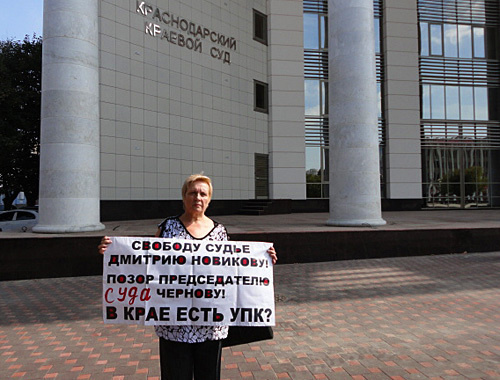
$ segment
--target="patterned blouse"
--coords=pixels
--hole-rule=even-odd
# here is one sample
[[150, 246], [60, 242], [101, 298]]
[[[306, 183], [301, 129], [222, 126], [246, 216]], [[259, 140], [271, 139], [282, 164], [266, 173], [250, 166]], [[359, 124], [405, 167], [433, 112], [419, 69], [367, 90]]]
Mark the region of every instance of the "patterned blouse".
[[[161, 338], [172, 341], [191, 343], [199, 343], [208, 340], [218, 340], [225, 339], [228, 334], [228, 326], [194, 326], [180, 325], [176, 326], [164, 325], [157, 325], [155, 328], [156, 334]], [[227, 232], [224, 226], [214, 221], [214, 227], [205, 237], [198, 239], [192, 236], [187, 230], [178, 216], [166, 218], [158, 227], [161, 229], [160, 237], [169, 238], [187, 239], [192, 240], [204, 240], [227, 241], [228, 237]]]

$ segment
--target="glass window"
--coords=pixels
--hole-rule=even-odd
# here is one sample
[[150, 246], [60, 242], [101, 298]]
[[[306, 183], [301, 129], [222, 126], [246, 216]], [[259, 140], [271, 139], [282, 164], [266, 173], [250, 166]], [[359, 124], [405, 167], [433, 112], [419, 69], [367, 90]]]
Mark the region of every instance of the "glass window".
[[[475, 0], [416, 0], [419, 13], [421, 63], [420, 69], [422, 124], [421, 122], [423, 163], [422, 167], [424, 196], [429, 207], [481, 207], [490, 205], [492, 182], [488, 175], [491, 168], [488, 163], [496, 150], [490, 148], [496, 144], [495, 136], [498, 126], [500, 112], [495, 105], [499, 96], [498, 81], [495, 71], [498, 65], [498, 26], [499, 17], [497, 1]], [[445, 121], [440, 121], [443, 108], [443, 102]], [[432, 118], [432, 122], [426, 124], [426, 118]], [[440, 39], [442, 44], [442, 56], [440, 52]], [[444, 100], [442, 94], [444, 88]]]
[[254, 80], [254, 111], [266, 113], [268, 112], [268, 85], [269, 84]]
[[484, 28], [479, 27], [475, 27], [473, 28], [474, 56], [476, 58], [485, 58], [485, 43], [484, 32]]
[[254, 33], [254, 40], [255, 40], [267, 45], [267, 16], [264, 14], [254, 9], [253, 11]]
[[306, 194], [307, 198], [321, 198], [321, 156], [320, 158], [321, 151], [321, 147], [306, 147]]
[[428, 56], [429, 54], [429, 47], [428, 49], [429, 43], [428, 28], [428, 24], [424, 22], [420, 22], [420, 54], [423, 56]]
[[[306, 169], [307, 173], [316, 175], [320, 176], [319, 175], [321, 168], [321, 148], [319, 147], [306, 147]], [[307, 181], [310, 182], [317, 182], [315, 181]]]
[[464, 120], [474, 120], [473, 94], [473, 88], [469, 87], [461, 86], [460, 89], [460, 97], [461, 119]]
[[321, 85], [321, 95], [320, 93], [321, 99], [321, 109], [320, 111], [322, 115], [328, 115], [328, 102], [329, 96], [328, 91], [328, 82], [322, 80]]
[[475, 113], [475, 120], [489, 120], [488, 105], [488, 89], [484, 87], [474, 87]]
[[321, 184], [319, 183], [315, 184], [307, 183], [306, 186], [306, 197], [309, 198], [321, 198]]
[[16, 220], [27, 220], [34, 219], [36, 218], [34, 214], [27, 212], [22, 211], [18, 211], [17, 213]]
[[308, 198], [328, 198], [329, 196], [328, 190], [329, 172], [328, 149], [324, 147], [314, 147], [308, 146], [306, 149], [306, 193]]
[[305, 115], [320, 115], [320, 80], [305, 80]]
[[431, 24], [430, 27], [431, 49], [431, 55], [439, 55], [439, 56], [443, 54], [442, 47], [442, 30], [441, 25]]
[[459, 52], [459, 58], [472, 58], [472, 43], [471, 26], [467, 25], [458, 25]]
[[15, 214], [15, 212], [2, 212], [4, 213], [0, 213], [0, 221], [4, 222], [5, 221], [12, 221]]
[[444, 27], [444, 51], [445, 49], [444, 55], [447, 57], [458, 57], [458, 42], [457, 25], [445, 24]]
[[311, 14], [305, 13], [303, 18], [304, 28], [304, 49], [319, 49], [319, 37], [318, 14]]
[[459, 88], [455, 86], [446, 86], [446, 119], [460, 119], [460, 108], [459, 103], [460, 105], [459, 94]]
[[445, 119], [444, 93], [444, 86], [438, 85], [431, 85], [431, 115], [432, 119]]
[[[330, 167], [329, 158], [329, 149], [329, 147], [322, 148], [321, 154], [322, 164], [323, 181], [325, 182], [329, 182]], [[324, 196], [328, 197], [328, 191]]]
[[422, 118], [425, 119], [430, 119], [431, 115], [430, 108], [430, 85], [422, 85]]
[[375, 44], [375, 51], [376, 53], [380, 53], [381, 52], [380, 39], [380, 20], [379, 18], [375, 18], [374, 21], [374, 26]]
[[328, 17], [321, 14], [320, 19], [320, 27], [321, 25], [320, 32], [320, 48], [324, 49], [328, 48]]

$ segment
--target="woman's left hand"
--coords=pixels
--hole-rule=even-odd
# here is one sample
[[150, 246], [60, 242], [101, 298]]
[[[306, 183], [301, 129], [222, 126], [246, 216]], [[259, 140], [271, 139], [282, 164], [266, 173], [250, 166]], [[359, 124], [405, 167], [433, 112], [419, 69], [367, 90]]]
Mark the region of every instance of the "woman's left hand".
[[272, 260], [273, 265], [276, 264], [277, 260], [278, 260], [277, 255], [277, 254], [274, 247], [272, 245], [267, 251], [270, 256]]

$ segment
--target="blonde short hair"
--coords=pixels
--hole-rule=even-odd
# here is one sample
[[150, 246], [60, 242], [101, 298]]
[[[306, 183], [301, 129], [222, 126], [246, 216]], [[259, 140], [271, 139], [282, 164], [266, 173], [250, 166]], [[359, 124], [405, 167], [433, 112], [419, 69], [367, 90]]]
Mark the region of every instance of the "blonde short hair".
[[182, 188], [182, 198], [184, 199], [191, 184], [198, 181], [203, 182], [208, 185], [209, 189], [209, 196], [210, 200], [212, 198], [213, 188], [212, 183], [210, 178], [202, 174], [192, 174], [185, 180], [183, 185]]

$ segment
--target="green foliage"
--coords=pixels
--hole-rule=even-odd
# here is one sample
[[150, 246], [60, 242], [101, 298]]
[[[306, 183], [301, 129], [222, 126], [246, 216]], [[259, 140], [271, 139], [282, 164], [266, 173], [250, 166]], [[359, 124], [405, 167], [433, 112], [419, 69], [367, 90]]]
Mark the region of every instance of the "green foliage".
[[321, 182], [321, 178], [319, 174], [307, 173], [306, 174], [306, 182], [309, 183], [319, 183]]
[[[487, 192], [488, 177], [484, 173], [484, 169], [480, 166], [473, 166], [465, 169], [464, 177], [465, 181], [465, 196], [472, 196], [475, 192], [476, 194], [480, 191]], [[441, 191], [444, 195], [446, 193], [458, 195], [460, 194], [460, 170], [456, 169], [451, 173], [443, 178], [444, 184], [440, 186], [442, 187]]]
[[19, 191], [24, 191], [31, 205], [38, 199], [39, 175], [40, 111], [41, 105], [41, 76], [42, 54], [42, 39], [34, 35], [31, 40], [27, 35], [23, 41], [0, 41], [0, 192], [6, 195], [4, 202], [7, 209]]
[[317, 172], [307, 172], [306, 175], [306, 181], [307, 185], [306, 186], [307, 198], [320, 198], [321, 196], [321, 177], [319, 173]]

